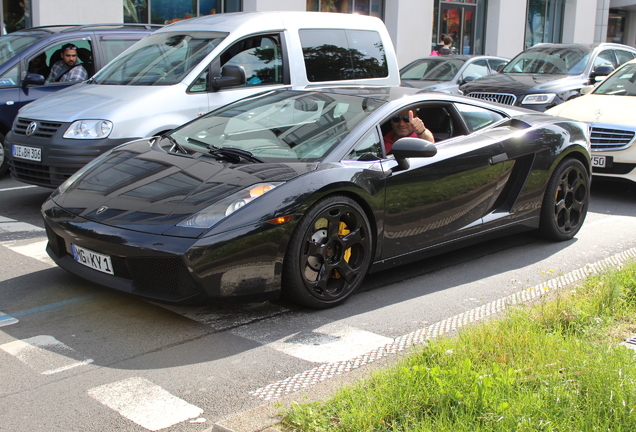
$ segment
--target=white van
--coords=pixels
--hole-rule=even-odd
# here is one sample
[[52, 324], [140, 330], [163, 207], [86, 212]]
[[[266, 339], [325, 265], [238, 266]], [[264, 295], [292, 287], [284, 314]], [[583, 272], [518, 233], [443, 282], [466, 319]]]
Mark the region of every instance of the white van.
[[310, 12], [256, 12], [222, 14], [181, 21], [163, 28], [133, 46], [106, 66], [90, 80], [38, 100], [21, 109], [6, 140], [11, 152], [9, 163], [12, 177], [23, 182], [53, 188], [58, 186], [86, 163], [110, 148], [135, 139], [159, 135], [213, 109], [249, 95], [278, 88], [302, 88], [315, 85], [343, 84], [384, 86], [400, 84], [399, 71], [393, 45], [383, 22], [375, 17], [345, 14]]

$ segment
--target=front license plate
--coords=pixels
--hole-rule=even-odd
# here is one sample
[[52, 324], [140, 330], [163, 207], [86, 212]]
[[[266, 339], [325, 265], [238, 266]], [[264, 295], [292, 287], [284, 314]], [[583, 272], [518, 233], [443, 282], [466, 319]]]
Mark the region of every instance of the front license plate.
[[74, 260], [83, 265], [101, 272], [113, 275], [112, 264], [110, 256], [98, 253], [94, 251], [72, 244], [71, 245]]
[[603, 168], [607, 167], [607, 160], [606, 156], [592, 156], [591, 159], [592, 166], [595, 167]]
[[12, 157], [16, 158], [24, 159], [41, 162], [41, 148], [28, 147], [24, 146], [16, 145], [12, 145]]

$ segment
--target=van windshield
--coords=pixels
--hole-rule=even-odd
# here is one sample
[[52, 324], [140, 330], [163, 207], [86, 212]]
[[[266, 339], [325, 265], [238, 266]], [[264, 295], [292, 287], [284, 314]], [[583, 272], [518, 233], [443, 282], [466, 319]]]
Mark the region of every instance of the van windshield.
[[0, 64], [4, 64], [4, 63], [20, 53], [39, 40], [44, 38], [47, 35], [43, 33], [36, 35], [8, 35], [0, 37]]
[[210, 32], [193, 32], [188, 34], [172, 33], [158, 33], [150, 35], [136, 44], [128, 51], [108, 64], [92, 79], [91, 83], [109, 85], [164, 86], [177, 84], [200, 63], [227, 35], [226, 33]]

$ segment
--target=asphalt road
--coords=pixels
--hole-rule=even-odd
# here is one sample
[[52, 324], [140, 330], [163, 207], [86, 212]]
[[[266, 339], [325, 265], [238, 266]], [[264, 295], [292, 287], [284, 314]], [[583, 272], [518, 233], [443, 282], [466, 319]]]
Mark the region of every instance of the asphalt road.
[[583, 228], [575, 240], [558, 244], [542, 240], [531, 233], [507, 237], [373, 275], [364, 280], [362, 290], [337, 309], [313, 311], [278, 302], [241, 305], [226, 304], [177, 309], [155, 304], [96, 286], [56, 268], [44, 253], [45, 237], [38, 209], [51, 190], [26, 186], [5, 176], [0, 179], [0, 386], [0, 432], [43, 431], [208, 431], [219, 421], [305, 389], [404, 350], [434, 332], [441, 333], [463, 323], [489, 315], [511, 299], [525, 297], [549, 288], [558, 280], [572, 281], [606, 258], [636, 251], [636, 184], [594, 181], [590, 212]]

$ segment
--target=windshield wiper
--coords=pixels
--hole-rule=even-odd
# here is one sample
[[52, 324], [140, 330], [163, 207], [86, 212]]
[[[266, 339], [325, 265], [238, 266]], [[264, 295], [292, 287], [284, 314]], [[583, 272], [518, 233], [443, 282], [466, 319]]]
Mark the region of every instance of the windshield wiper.
[[210, 154], [214, 156], [221, 157], [237, 162], [239, 162], [243, 159], [251, 162], [264, 163], [263, 160], [255, 156], [249, 151], [232, 147], [218, 147], [204, 142], [195, 138], [188, 137], [186, 140], [195, 144], [200, 145], [208, 149]]
[[245, 150], [229, 147], [224, 147], [222, 148], [215, 148], [210, 150], [209, 153], [216, 156], [217, 155], [226, 157], [226, 158], [235, 160], [236, 162], [240, 162], [242, 159], [253, 162], [264, 163], [263, 160], [255, 156], [250, 152]]
[[187, 155], [188, 153], [186, 149], [180, 144], [171, 136], [168, 134], [164, 134], [160, 136], [162, 137], [160, 138], [164, 138], [168, 139], [173, 146], [172, 151], [175, 147], [178, 151], [179, 152]]

